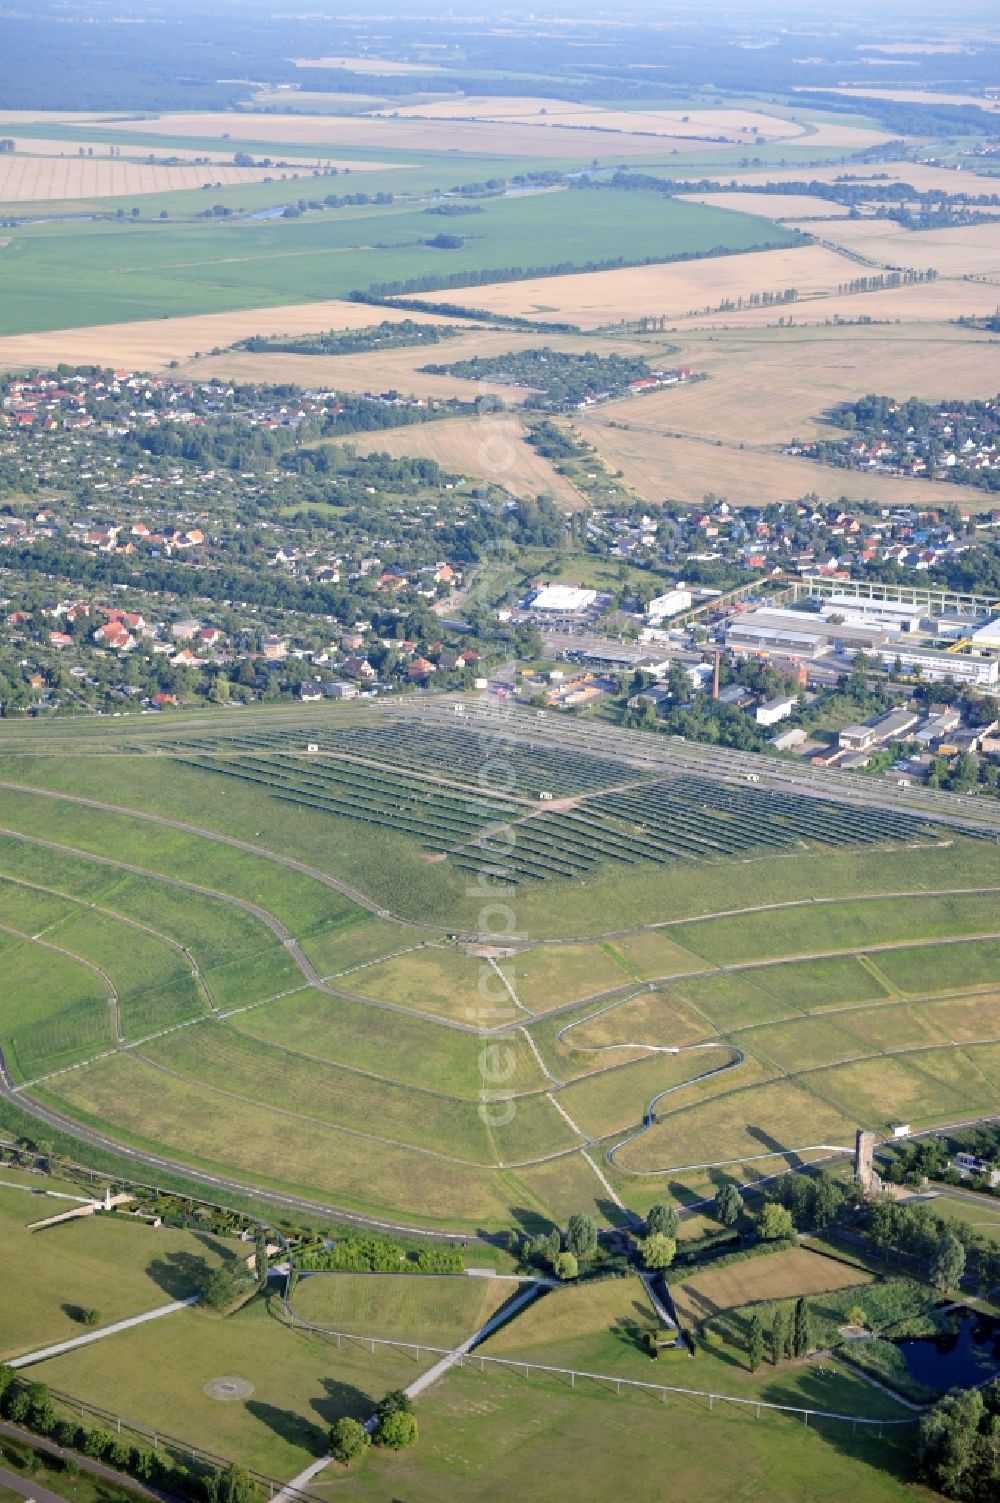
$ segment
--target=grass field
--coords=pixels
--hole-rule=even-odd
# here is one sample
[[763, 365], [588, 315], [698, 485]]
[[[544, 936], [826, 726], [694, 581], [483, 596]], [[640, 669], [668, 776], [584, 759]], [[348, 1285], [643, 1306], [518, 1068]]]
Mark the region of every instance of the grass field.
[[540, 1503], [565, 1503], [567, 1477], [585, 1477], [589, 1495], [605, 1497], [625, 1490], [638, 1503], [660, 1503], [667, 1477], [671, 1494], [717, 1503], [757, 1496], [774, 1503], [839, 1503], [851, 1495], [870, 1503], [897, 1503], [934, 1496], [909, 1485], [908, 1439], [846, 1440], [841, 1434], [804, 1428], [799, 1420], [779, 1419], [760, 1423], [720, 1405], [710, 1414], [704, 1402], [678, 1399], [663, 1406], [658, 1399], [624, 1399], [593, 1384], [569, 1390], [564, 1382], [468, 1369], [454, 1372], [420, 1402], [420, 1447], [397, 1456], [371, 1453], [354, 1473], [332, 1477], [323, 1492], [369, 1503], [404, 1497], [408, 1503], [434, 1503], [444, 1495], [458, 1503], [498, 1503], [518, 1493], [529, 1475], [532, 1497]]
[[509, 1280], [409, 1275], [381, 1275], [321, 1274], [300, 1278], [290, 1305], [300, 1319], [341, 1332], [389, 1338], [404, 1342], [454, 1349], [471, 1335], [519, 1289]]
[[15, 1174], [4, 1166], [0, 1171], [0, 1221], [5, 1253], [17, 1266], [17, 1297], [6, 1299], [0, 1312], [0, 1360], [86, 1333], [76, 1311], [96, 1308], [102, 1326], [195, 1293], [199, 1272], [235, 1256], [235, 1247], [208, 1236], [161, 1227], [155, 1230], [124, 1215], [88, 1217], [42, 1231], [29, 1232], [28, 1224], [71, 1208], [72, 1202], [5, 1187]]
[[[517, 416], [495, 414], [483, 418], [445, 420], [403, 432], [351, 436], [351, 444], [361, 453], [376, 452], [399, 456], [419, 456], [434, 460], [447, 472], [502, 485], [519, 497], [548, 493], [563, 507], [574, 510], [581, 506], [581, 496], [575, 487], [525, 441], [525, 426]], [[508, 339], [505, 347], [512, 347], [512, 340]]]
[[[58, 1389], [81, 1397], [150, 1428], [172, 1434], [281, 1479], [293, 1477], [312, 1457], [325, 1454], [329, 1426], [343, 1413], [367, 1419], [383, 1392], [410, 1380], [422, 1369], [409, 1357], [381, 1348], [374, 1357], [353, 1343], [339, 1349], [288, 1330], [257, 1300], [225, 1321], [197, 1310], [185, 1311], [38, 1365], [32, 1375]], [[205, 1392], [206, 1384], [233, 1375], [253, 1385], [253, 1394], [245, 1400], [221, 1401]]]
[[[37, 1088], [81, 1123], [110, 1130], [125, 1146], [160, 1151], [201, 1170], [294, 1189], [332, 1204], [449, 1228], [544, 1225], [580, 1207], [613, 1221], [618, 1215], [594, 1166], [604, 1169], [628, 1204], [648, 1205], [657, 1176], [723, 1160], [748, 1179], [817, 1144], [849, 1145], [859, 1123], [879, 1129], [895, 1114], [923, 1124], [986, 1112], [1000, 1080], [1000, 1048], [993, 1013], [1000, 941], [978, 937], [995, 927], [1000, 861], [987, 843], [895, 850], [764, 857], [751, 863], [754, 903], [785, 906], [745, 913], [747, 867], [731, 863], [631, 869], [628, 888], [599, 868], [583, 881], [528, 883], [517, 893], [519, 933], [581, 936], [561, 945], [528, 945], [500, 962], [513, 996], [485, 959], [446, 938], [475, 924], [460, 872], [422, 859], [413, 840], [278, 803], [257, 792], [186, 766], [164, 780], [161, 760], [140, 755], [146, 737], [184, 738], [184, 723], [129, 729], [119, 754], [74, 758], [68, 748], [103, 745], [104, 728], [55, 728], [44, 758], [24, 756], [25, 734], [11, 730], [7, 778], [117, 804], [184, 821], [185, 829], [34, 792], [4, 789], [4, 828], [0, 864], [23, 933], [46, 932], [67, 951], [59, 982], [30, 970], [17, 985], [20, 1023], [7, 1034], [10, 1065], [23, 1077], [89, 1059]], [[325, 871], [394, 911], [410, 902], [416, 926], [372, 915], [322, 880]], [[329, 982], [328, 992], [265, 921], [268, 913], [289, 926]], [[250, 716], [242, 726], [327, 724], [334, 718], [299, 713]], [[112, 984], [129, 1047], [98, 1059], [113, 1045]], [[602, 925], [659, 923], [588, 942], [596, 913]], [[636, 1129], [656, 1096], [656, 1122], [605, 1158], [610, 1146]], [[5, 953], [24, 975], [26, 941], [11, 935]], [[559, 767], [568, 788], [592, 768]], [[483, 1095], [512, 1098], [485, 1118]], [[211, 838], [213, 830], [252, 845], [245, 851]], [[202, 891], [176, 885], [195, 869]], [[283, 853], [315, 870], [288, 869]], [[483, 1039], [476, 1025], [507, 1032]]]

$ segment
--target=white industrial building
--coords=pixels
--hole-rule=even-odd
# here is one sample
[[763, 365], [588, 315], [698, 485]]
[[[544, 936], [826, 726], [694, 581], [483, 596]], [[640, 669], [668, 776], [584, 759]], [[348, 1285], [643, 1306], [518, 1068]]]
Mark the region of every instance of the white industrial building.
[[897, 661], [905, 673], [919, 670], [921, 676], [930, 681], [952, 680], [957, 683], [966, 683], [984, 687], [993, 687], [1000, 683], [1000, 658], [964, 654], [955, 654], [930, 648], [908, 648], [894, 643], [891, 647], [878, 650], [875, 654], [887, 668], [892, 669]]
[[662, 621], [690, 608], [693, 602], [692, 591], [680, 588], [676, 588], [650, 601], [646, 614], [646, 621], [651, 625], [655, 625]]
[[876, 624], [833, 622], [816, 613], [772, 607], [759, 609], [734, 618], [727, 629], [726, 642], [728, 646], [748, 650], [775, 650], [816, 657], [829, 649], [870, 651], [885, 644], [891, 634], [885, 626]]
[[533, 610], [564, 614], [578, 614], [586, 610], [596, 602], [599, 593], [595, 590], [560, 584], [542, 586], [531, 598], [530, 605]]
[[876, 624], [891, 632], [918, 633], [925, 615], [922, 609], [912, 604], [890, 601], [865, 599], [850, 595], [833, 595], [824, 599], [819, 608], [823, 617], [828, 618], [832, 615], [842, 616], [845, 622], [853, 625], [864, 624]]
[[971, 634], [971, 641], [974, 647], [990, 650], [1000, 650], [1000, 615], [987, 623]]
[[775, 724], [789, 717], [794, 712], [796, 701], [786, 696], [779, 696], [758, 705], [755, 712], [756, 722], [761, 725], [768, 726]]

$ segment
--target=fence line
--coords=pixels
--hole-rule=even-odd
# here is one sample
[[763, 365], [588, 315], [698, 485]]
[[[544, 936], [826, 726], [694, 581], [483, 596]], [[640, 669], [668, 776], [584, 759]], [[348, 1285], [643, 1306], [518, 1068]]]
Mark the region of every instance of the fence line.
[[[575, 1388], [577, 1379], [592, 1381], [602, 1385], [613, 1385], [620, 1396], [624, 1388], [658, 1393], [664, 1403], [668, 1394], [707, 1401], [709, 1410], [714, 1412], [715, 1404], [728, 1404], [755, 1410], [758, 1420], [763, 1411], [776, 1411], [801, 1417], [807, 1426], [812, 1418], [852, 1424], [852, 1433], [856, 1433], [858, 1426], [875, 1427], [880, 1437], [884, 1427], [909, 1426], [918, 1423], [917, 1418], [883, 1419], [821, 1410], [739, 1397], [673, 1385], [651, 1383], [640, 1380], [553, 1366], [512, 1358], [484, 1356], [474, 1351], [456, 1356], [454, 1365], [463, 1369], [467, 1363], [483, 1373], [488, 1365], [521, 1372], [527, 1380], [532, 1372], [570, 1378], [570, 1387]], [[365, 1348], [373, 1356], [378, 1346], [438, 1357], [456, 1355], [453, 1349], [339, 1331], [305, 1322], [285, 1303], [285, 1310], [293, 1326], [332, 1341], [339, 1349], [345, 1341]]]
[[[89, 1418], [99, 1420], [103, 1427], [113, 1430], [117, 1437], [124, 1432], [148, 1442], [153, 1450], [163, 1450], [175, 1458], [199, 1462], [214, 1469], [223, 1470], [231, 1464], [232, 1458], [218, 1455], [189, 1441], [181, 1440], [158, 1429], [147, 1426], [72, 1395], [53, 1388], [48, 1389], [54, 1403], [78, 1416], [82, 1424]], [[270, 1500], [282, 1492], [294, 1503], [315, 1503], [315, 1498], [268, 1475], [247, 1467], [250, 1477]], [[28, 1379], [18, 1379], [19, 1383], [26, 1386]]]

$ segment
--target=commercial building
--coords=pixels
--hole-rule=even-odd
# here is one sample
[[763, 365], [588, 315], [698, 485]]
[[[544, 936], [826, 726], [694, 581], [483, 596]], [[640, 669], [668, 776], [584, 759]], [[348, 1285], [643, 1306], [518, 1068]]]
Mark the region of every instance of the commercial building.
[[904, 672], [917, 672], [925, 679], [938, 682], [948, 680], [985, 687], [995, 687], [1000, 681], [1000, 658], [951, 653], [930, 648], [910, 648], [896, 644], [875, 654], [887, 668], [892, 669], [897, 662]]
[[910, 634], [919, 632], [925, 615], [919, 606], [895, 601], [862, 599], [851, 595], [834, 595], [823, 599], [819, 612], [826, 618], [833, 614], [843, 616], [845, 624], [883, 626], [886, 630]]
[[531, 598], [529, 607], [533, 610], [568, 615], [582, 613], [597, 601], [598, 594], [597, 590], [559, 584], [542, 586]]
[[679, 588], [670, 591], [650, 601], [646, 614], [646, 619], [649, 624], [654, 625], [690, 608], [693, 602], [693, 594], [688, 590]]
[[839, 746], [847, 751], [860, 752], [867, 751], [878, 745], [900, 739], [918, 723], [920, 716], [908, 710], [895, 710], [870, 722], [845, 727], [839, 734]]
[[891, 634], [884, 626], [858, 623], [832, 622], [817, 614], [790, 609], [762, 608], [733, 619], [727, 629], [726, 644], [733, 649], [790, 652], [810, 656], [818, 656], [829, 650], [859, 651], [869, 652], [888, 643]]

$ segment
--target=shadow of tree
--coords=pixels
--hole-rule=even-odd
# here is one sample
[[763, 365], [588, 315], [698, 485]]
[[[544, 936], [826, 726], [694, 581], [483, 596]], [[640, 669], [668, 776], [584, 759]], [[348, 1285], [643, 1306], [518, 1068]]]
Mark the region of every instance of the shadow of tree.
[[185, 1298], [197, 1292], [210, 1268], [208, 1260], [190, 1252], [179, 1250], [154, 1259], [147, 1265], [146, 1274], [172, 1299]]
[[381, 1396], [381, 1387], [377, 1399], [373, 1394], [363, 1391], [355, 1385], [327, 1377], [322, 1380], [323, 1396], [312, 1400], [310, 1406], [327, 1428], [337, 1419], [345, 1415], [361, 1420], [366, 1420], [372, 1415]]
[[[805, 1161], [797, 1154], [769, 1133], [766, 1129], [754, 1124], [748, 1124], [745, 1130], [748, 1136], [754, 1139], [773, 1154], [786, 1160], [790, 1169], [797, 1169], [805, 1166]], [[768, 1171], [764, 1169], [762, 1173]]]
[[247, 1411], [279, 1437], [290, 1444], [301, 1448], [318, 1457], [326, 1454], [329, 1448], [328, 1426], [322, 1428], [308, 1419], [305, 1415], [252, 1398], [246, 1401], [245, 1407]]

